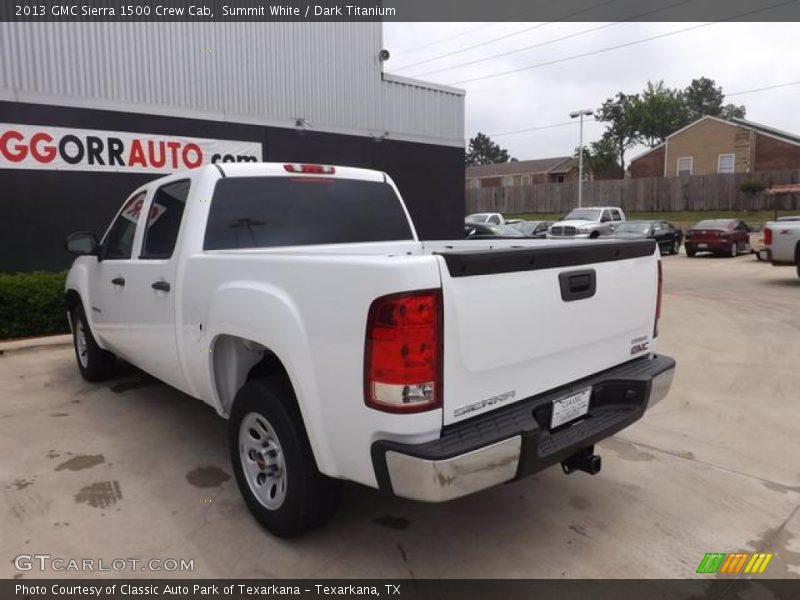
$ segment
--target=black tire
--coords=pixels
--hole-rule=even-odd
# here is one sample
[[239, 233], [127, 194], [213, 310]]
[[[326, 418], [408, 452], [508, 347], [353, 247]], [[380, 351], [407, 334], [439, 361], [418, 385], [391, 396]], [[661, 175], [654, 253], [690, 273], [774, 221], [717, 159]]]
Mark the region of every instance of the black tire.
[[687, 247], [685, 247], [686, 253], [688, 257], [695, 257], [696, 253], [696, 251]]
[[113, 376], [116, 365], [116, 355], [99, 347], [92, 333], [82, 305], [79, 305], [72, 313], [73, 346], [75, 351], [76, 361], [82, 377], [89, 382], [100, 382], [108, 379]]
[[594, 231], [590, 234], [589, 239], [595, 239], [599, 238], [600, 234], [600, 232], [598, 231]]
[[[268, 530], [275, 535], [284, 538], [296, 537], [321, 526], [333, 516], [338, 508], [339, 482], [319, 473], [291, 387], [286, 381], [274, 375], [249, 380], [237, 393], [229, 421], [229, 447], [233, 469], [239, 489], [251, 513]], [[240, 429], [244, 420], [261, 417], [277, 439], [278, 456], [285, 479], [278, 497], [283, 496], [279, 506], [269, 507], [254, 493], [245, 471], [244, 462], [250, 458], [244, 444], [240, 442]], [[252, 460], [250, 470], [260, 470], [252, 485], [264, 485], [264, 492], [269, 496], [273, 489], [266, 474], [271, 465], [262, 466], [267, 459], [262, 456], [260, 466], [257, 460]], [[256, 445], [256, 437], [250, 429], [250, 441]], [[264, 453], [268, 447], [266, 440], [261, 447]], [[255, 481], [263, 475], [263, 483], [259, 484]]]

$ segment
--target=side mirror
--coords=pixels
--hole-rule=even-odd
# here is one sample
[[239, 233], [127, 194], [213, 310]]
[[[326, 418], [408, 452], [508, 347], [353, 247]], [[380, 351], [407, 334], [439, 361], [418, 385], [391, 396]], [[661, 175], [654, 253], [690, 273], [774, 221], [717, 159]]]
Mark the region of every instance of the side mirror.
[[82, 256], [97, 256], [99, 252], [99, 244], [96, 235], [92, 232], [81, 231], [70, 234], [65, 241], [66, 250], [73, 255]]

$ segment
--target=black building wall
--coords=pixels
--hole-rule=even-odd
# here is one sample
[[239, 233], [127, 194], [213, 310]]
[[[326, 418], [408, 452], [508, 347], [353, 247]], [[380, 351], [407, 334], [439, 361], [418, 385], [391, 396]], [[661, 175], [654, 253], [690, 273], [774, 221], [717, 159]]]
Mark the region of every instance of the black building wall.
[[[389, 140], [376, 142], [372, 138], [193, 119], [7, 102], [0, 102], [0, 123], [54, 126], [262, 142], [266, 161], [313, 162], [379, 169], [388, 173], [396, 183], [408, 207], [421, 239], [445, 239], [463, 237], [464, 193], [463, 149], [450, 147]], [[68, 267], [73, 258], [63, 250], [63, 238], [72, 231], [87, 230], [102, 233], [125, 198], [136, 188], [159, 176], [151, 174], [11, 169], [0, 169], [0, 271], [56, 270]]]

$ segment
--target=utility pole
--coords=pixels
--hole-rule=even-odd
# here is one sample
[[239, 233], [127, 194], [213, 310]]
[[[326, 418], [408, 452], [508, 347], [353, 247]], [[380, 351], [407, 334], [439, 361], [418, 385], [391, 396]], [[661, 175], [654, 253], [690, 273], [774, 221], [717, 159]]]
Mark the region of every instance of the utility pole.
[[591, 116], [594, 112], [590, 109], [582, 109], [584, 110], [575, 111], [570, 113], [570, 118], [579, 118], [580, 122], [579, 129], [580, 129], [579, 138], [579, 173], [578, 196], [578, 208], [582, 207], [583, 172], [583, 120], [584, 116]]

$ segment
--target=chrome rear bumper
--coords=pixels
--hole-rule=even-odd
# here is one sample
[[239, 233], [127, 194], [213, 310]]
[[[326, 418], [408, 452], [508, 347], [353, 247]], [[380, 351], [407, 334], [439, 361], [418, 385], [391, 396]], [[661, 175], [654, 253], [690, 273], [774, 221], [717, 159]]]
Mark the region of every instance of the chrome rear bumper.
[[380, 440], [373, 445], [372, 454], [379, 486], [397, 496], [425, 502], [444, 502], [529, 475], [559, 462], [630, 425], [666, 396], [672, 384], [675, 366], [674, 360], [661, 356], [635, 361], [577, 383], [572, 388], [592, 385], [594, 389], [589, 415], [584, 419], [552, 431], [543, 425], [549, 421], [549, 410], [554, 398], [563, 396], [564, 389], [521, 401], [504, 409], [499, 409], [445, 429], [440, 440], [412, 446]]

